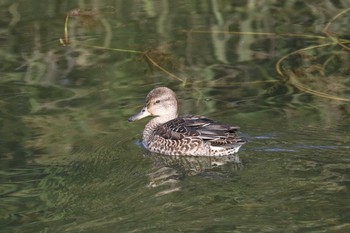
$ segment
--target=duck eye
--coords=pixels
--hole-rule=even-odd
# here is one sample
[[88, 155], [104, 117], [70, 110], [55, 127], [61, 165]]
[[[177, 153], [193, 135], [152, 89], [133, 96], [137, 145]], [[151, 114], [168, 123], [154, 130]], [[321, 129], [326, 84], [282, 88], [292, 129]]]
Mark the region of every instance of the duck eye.
[[160, 100], [158, 100], [155, 102], [156, 104], [160, 103]]

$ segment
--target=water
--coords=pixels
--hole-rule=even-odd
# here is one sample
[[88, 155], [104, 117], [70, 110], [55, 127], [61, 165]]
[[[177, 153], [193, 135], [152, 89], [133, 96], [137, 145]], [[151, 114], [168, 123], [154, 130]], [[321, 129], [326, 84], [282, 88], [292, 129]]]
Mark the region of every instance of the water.
[[[102, 3], [93, 1], [65, 1], [41, 3], [41, 1], [1, 1], [0, 66], [0, 173], [0, 232], [346, 232], [350, 231], [349, 165], [350, 139], [348, 51], [327, 38], [321, 31], [331, 19], [350, 5], [344, 2], [308, 3], [289, 1], [278, 3], [271, 1], [258, 2], [200, 1], [106, 1]], [[147, 119], [128, 124], [127, 119], [139, 110], [147, 93], [153, 88], [162, 85], [170, 87], [178, 94], [181, 114], [200, 114], [230, 124], [240, 126], [243, 136], [249, 140], [235, 156], [220, 158], [171, 157], [151, 154], [140, 147], [141, 134]], [[329, 29], [342, 39], [346, 38], [348, 12], [335, 18]], [[79, 16], [70, 16], [68, 32], [69, 45], [61, 46], [58, 39], [64, 37], [64, 25], [67, 12], [80, 7]], [[276, 67], [280, 59], [292, 52], [312, 45], [323, 45], [288, 56]], [[246, 32], [242, 34], [227, 33], [228, 30]], [[258, 35], [247, 32], [272, 33]], [[110, 49], [121, 49], [134, 51], [118, 51]], [[154, 63], [165, 69], [161, 71]], [[278, 66], [284, 75], [279, 75]]]

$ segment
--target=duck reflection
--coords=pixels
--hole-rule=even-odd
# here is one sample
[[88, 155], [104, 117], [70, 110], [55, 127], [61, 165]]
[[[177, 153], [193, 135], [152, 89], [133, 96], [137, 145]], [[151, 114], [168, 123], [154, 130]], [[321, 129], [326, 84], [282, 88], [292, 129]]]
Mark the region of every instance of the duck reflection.
[[225, 172], [230, 172], [242, 170], [243, 166], [237, 154], [226, 156], [215, 157], [211, 156], [173, 156], [150, 153], [147, 153], [142, 156], [149, 159], [152, 161], [152, 172], [148, 173], [149, 181], [148, 187], [153, 188], [161, 186], [168, 186], [168, 189], [161, 191], [155, 195], [159, 196], [178, 191], [181, 189], [178, 183], [187, 176], [202, 175], [210, 176], [221, 175]]

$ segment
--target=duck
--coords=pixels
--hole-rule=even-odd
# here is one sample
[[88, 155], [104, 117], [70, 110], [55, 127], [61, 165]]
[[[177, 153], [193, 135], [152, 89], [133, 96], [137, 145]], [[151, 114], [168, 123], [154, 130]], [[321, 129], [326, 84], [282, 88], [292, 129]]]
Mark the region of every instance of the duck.
[[157, 87], [150, 91], [147, 96], [143, 107], [140, 112], [128, 118], [129, 123], [150, 116], [154, 116], [145, 126], [142, 136], [142, 145], [151, 152], [159, 154], [174, 156], [225, 156], [232, 155], [238, 152], [241, 146], [247, 141], [239, 136], [239, 127], [227, 125], [210, 119], [204, 116], [194, 115], [190, 115], [178, 116], [178, 101], [174, 91], [167, 87]]

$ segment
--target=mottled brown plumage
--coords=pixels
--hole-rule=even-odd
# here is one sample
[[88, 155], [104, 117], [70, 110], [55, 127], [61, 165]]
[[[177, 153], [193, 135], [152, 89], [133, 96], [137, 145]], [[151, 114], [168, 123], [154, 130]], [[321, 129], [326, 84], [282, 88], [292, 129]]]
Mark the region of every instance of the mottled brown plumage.
[[231, 126], [217, 122], [202, 116], [196, 116], [188, 115], [177, 117], [177, 101], [175, 93], [171, 89], [164, 87], [160, 87], [152, 90], [146, 97], [146, 103], [141, 112], [129, 118], [129, 121], [134, 121], [150, 115], [156, 116], [145, 126], [143, 134], [143, 144], [145, 148], [153, 152], [169, 155], [206, 156], [222, 156], [236, 153], [245, 142], [237, 134], [239, 127]]

